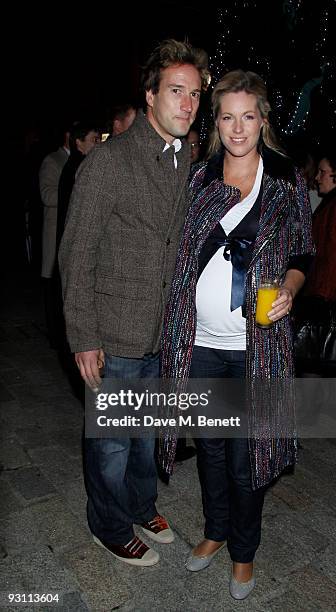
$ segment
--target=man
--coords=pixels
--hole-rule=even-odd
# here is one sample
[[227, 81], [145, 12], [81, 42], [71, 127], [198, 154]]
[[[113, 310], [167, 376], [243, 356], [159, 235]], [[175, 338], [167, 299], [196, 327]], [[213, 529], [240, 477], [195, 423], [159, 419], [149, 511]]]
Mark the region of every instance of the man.
[[197, 130], [193, 129], [191, 129], [188, 134], [187, 137], [187, 142], [190, 144], [191, 148], [191, 163], [195, 163], [199, 160], [200, 154], [200, 139]]
[[[309, 271], [303, 291], [296, 304], [296, 330], [295, 341], [297, 373], [304, 377], [319, 376], [333, 378], [336, 374], [335, 360], [336, 348], [334, 325], [336, 306], [336, 278], [335, 274], [336, 260], [336, 156], [334, 150], [325, 152], [319, 162], [316, 177], [318, 195], [322, 198], [313, 215], [313, 237], [316, 249], [316, 253]], [[310, 389], [310, 398], [301, 405], [320, 405], [321, 397], [312, 397]]]
[[318, 190], [318, 195], [323, 198], [314, 212], [313, 217], [313, 235], [316, 248], [316, 254], [307, 281], [304, 294], [309, 295], [317, 296], [331, 302], [336, 302], [336, 281], [335, 277], [336, 257], [336, 155], [333, 151], [328, 153], [319, 161], [316, 177], [316, 182]]
[[[66, 217], [77, 170], [79, 166], [93, 147], [101, 141], [100, 131], [93, 123], [85, 121], [76, 121], [71, 127], [69, 135], [69, 141], [70, 155], [64, 166], [59, 179], [58, 188], [57, 222], [56, 231], [56, 255], [58, 253], [61, 240], [64, 230]], [[54, 294], [55, 324], [56, 340], [60, 358], [77, 395], [81, 398], [82, 394], [83, 381], [82, 382], [66, 341], [61, 284], [57, 256], [53, 272]]]
[[109, 139], [127, 130], [132, 124], [136, 116], [136, 111], [135, 107], [130, 104], [125, 104], [121, 105], [115, 106], [112, 110], [111, 118], [109, 122], [109, 134], [108, 139]]
[[[68, 219], [60, 251], [60, 267], [62, 274], [68, 339], [83, 379], [92, 389], [100, 384], [99, 365], [105, 361], [105, 376], [117, 378], [153, 378], [159, 375], [159, 350], [162, 321], [186, 210], [186, 185], [189, 172], [190, 154], [188, 145], [179, 139], [187, 134], [198, 110], [201, 89], [206, 86], [208, 76], [206, 54], [185, 43], [169, 40], [162, 42], [153, 52], [145, 65], [142, 82], [147, 104], [146, 115], [140, 111], [130, 129], [94, 149], [80, 167], [73, 192]], [[88, 502], [88, 519], [95, 541], [119, 559], [129, 564], [146, 566], [158, 563], [159, 555], [134, 535], [133, 524], [140, 524], [148, 536], [158, 543], [169, 543], [175, 538], [167, 522], [156, 510], [157, 486], [153, 439], [87, 439], [85, 447]]]
[[56, 236], [57, 251], [63, 234], [67, 212], [72, 191], [75, 180], [76, 173], [80, 164], [95, 145], [101, 142], [100, 130], [90, 122], [80, 121], [76, 121], [71, 128], [69, 138], [70, 155], [65, 164], [61, 173], [58, 185], [57, 227]]
[[53, 276], [56, 254], [56, 231], [57, 219], [58, 187], [60, 176], [64, 166], [67, 161], [70, 154], [69, 143], [69, 129], [63, 130], [63, 144], [56, 150], [46, 156], [41, 165], [39, 173], [39, 183], [41, 199], [43, 204], [42, 254], [42, 267], [41, 274], [44, 292], [46, 322], [49, 339], [50, 344], [52, 348], [56, 348], [58, 344], [57, 331], [57, 313], [55, 307], [55, 290], [53, 280]]

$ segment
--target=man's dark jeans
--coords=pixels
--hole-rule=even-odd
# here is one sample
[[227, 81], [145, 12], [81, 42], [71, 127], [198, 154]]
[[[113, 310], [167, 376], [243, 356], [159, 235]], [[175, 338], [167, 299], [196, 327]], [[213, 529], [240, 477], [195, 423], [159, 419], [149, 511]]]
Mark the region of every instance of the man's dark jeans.
[[[86, 438], [85, 443], [86, 486], [88, 497], [87, 511], [90, 530], [101, 540], [109, 543], [125, 545], [134, 537], [133, 523], [141, 524], [150, 520], [157, 514], [155, 504], [157, 497], [157, 476], [154, 455], [155, 438], [116, 438], [94, 439]], [[140, 359], [131, 359], [105, 355], [105, 378], [131, 379], [142, 378], [159, 378], [159, 355], [147, 355]]]
[[[236, 562], [247, 563], [253, 560], [256, 551], [260, 543], [262, 510], [264, 499], [264, 488], [253, 492], [251, 484], [251, 472], [249, 455], [248, 442], [247, 438], [213, 439], [199, 438], [195, 440], [197, 448], [197, 461], [202, 493], [203, 510], [205, 518], [205, 538], [217, 541], [227, 540], [228, 549], [232, 560]], [[245, 378], [245, 351], [227, 351], [195, 346], [193, 353], [190, 376], [194, 378]]]

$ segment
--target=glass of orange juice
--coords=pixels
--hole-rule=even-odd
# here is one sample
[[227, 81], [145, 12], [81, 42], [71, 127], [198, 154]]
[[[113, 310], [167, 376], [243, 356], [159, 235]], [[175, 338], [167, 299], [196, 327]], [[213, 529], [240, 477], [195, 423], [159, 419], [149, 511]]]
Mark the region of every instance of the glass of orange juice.
[[257, 293], [256, 322], [257, 326], [261, 328], [266, 329], [270, 328], [273, 323], [268, 317], [267, 314], [272, 308], [272, 304], [277, 297], [279, 289], [279, 285], [276, 281], [266, 280], [265, 282], [261, 283], [258, 289]]

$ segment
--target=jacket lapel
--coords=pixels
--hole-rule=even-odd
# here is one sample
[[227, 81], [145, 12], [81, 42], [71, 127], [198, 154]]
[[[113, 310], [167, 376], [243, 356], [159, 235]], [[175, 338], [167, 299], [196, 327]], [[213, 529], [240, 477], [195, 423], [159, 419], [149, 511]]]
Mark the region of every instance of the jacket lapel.
[[[158, 227], [160, 227], [166, 232], [168, 220], [170, 219], [172, 208], [172, 200], [176, 181], [173, 157], [173, 148], [170, 148], [163, 152], [165, 142], [161, 136], [156, 132], [147, 119], [142, 111], [139, 111], [135, 120], [130, 129], [139, 151], [139, 158], [144, 167], [147, 180], [157, 191], [161, 196], [157, 201], [157, 208], [159, 207]], [[166, 227], [162, 227], [163, 220]], [[151, 186], [150, 192], [154, 191]]]
[[169, 201], [170, 206], [171, 204], [172, 190], [173, 172], [175, 170], [173, 166], [173, 154], [171, 150], [168, 150], [164, 152], [156, 150], [154, 151], [149, 147], [146, 155], [143, 160], [144, 165], [146, 169], [146, 173], [151, 183], [155, 185], [156, 188], [160, 193], [164, 201], [165, 207]]
[[186, 142], [182, 140], [182, 148], [177, 154], [177, 169], [174, 165], [174, 148], [172, 147], [163, 153], [161, 157], [161, 169], [160, 180], [157, 176], [157, 185], [161, 192], [163, 197], [160, 209], [161, 211], [161, 221], [158, 225], [158, 231], [162, 236], [166, 236], [176, 221], [176, 216], [180, 216], [179, 208], [184, 207], [184, 216], [187, 212], [187, 196], [186, 192], [190, 170], [190, 153], [189, 148]]
[[276, 179], [264, 173], [263, 182], [263, 189], [259, 229], [257, 234], [249, 269], [251, 268], [261, 252], [272, 240], [277, 231], [278, 227], [283, 224], [284, 217], [288, 217], [291, 199], [288, 196], [288, 182], [278, 178]]
[[186, 188], [188, 182], [188, 178], [190, 173], [190, 148], [186, 141], [182, 141], [182, 146], [181, 150], [177, 154], [177, 169], [175, 170], [176, 174], [176, 182], [177, 180], [175, 195], [177, 205], [179, 201]]
[[[264, 147], [262, 153], [264, 165], [264, 172], [262, 186], [262, 197], [260, 221], [249, 270], [262, 250], [270, 243], [284, 219], [288, 215], [291, 204], [291, 191], [295, 182], [293, 167], [290, 160]], [[193, 204], [198, 236], [201, 245], [220, 220], [239, 201], [240, 191], [223, 183], [223, 166], [224, 150], [222, 150], [215, 154], [203, 168], [203, 180]]]
[[193, 201], [190, 211], [189, 216], [193, 230], [193, 239], [199, 251], [206, 239], [211, 233], [217, 224], [234, 205], [238, 203], [240, 194], [239, 190], [234, 187], [224, 184], [222, 179], [215, 179], [201, 188]]

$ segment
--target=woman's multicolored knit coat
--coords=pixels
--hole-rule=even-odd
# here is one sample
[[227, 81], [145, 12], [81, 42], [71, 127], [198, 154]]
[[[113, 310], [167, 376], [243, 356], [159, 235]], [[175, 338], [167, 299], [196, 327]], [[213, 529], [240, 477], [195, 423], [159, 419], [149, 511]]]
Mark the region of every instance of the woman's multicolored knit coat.
[[[311, 209], [304, 181], [300, 173], [295, 170], [289, 160], [265, 147], [262, 153], [264, 167], [260, 221], [251, 262], [246, 275], [246, 377], [252, 384], [251, 389], [253, 394], [253, 381], [281, 379], [291, 379], [294, 374], [291, 325], [289, 315], [274, 323], [269, 330], [259, 329], [255, 323], [256, 296], [258, 285], [264, 280], [277, 278], [286, 271], [289, 257], [314, 253], [311, 230]], [[223, 183], [223, 164], [218, 165], [218, 155], [213, 179], [203, 188], [207, 163], [198, 164], [190, 184], [191, 205], [187, 217], [180, 247], [168, 305], [165, 317], [162, 346], [162, 376], [166, 379], [173, 379], [180, 389], [188, 380], [196, 329], [196, 308], [195, 304], [198, 263], [198, 256], [203, 243], [221, 219], [241, 199], [239, 190]], [[282, 435], [275, 438], [271, 436], [272, 427], [263, 413], [262, 437], [260, 434], [260, 408], [251, 403], [249, 413], [249, 443], [253, 488], [265, 486], [288, 465], [296, 461], [296, 449], [294, 405], [288, 402], [280, 419], [284, 426]], [[160, 440], [160, 459], [163, 469], [171, 474], [176, 448], [176, 431], [167, 431]], [[282, 405], [273, 409], [281, 413]]]

